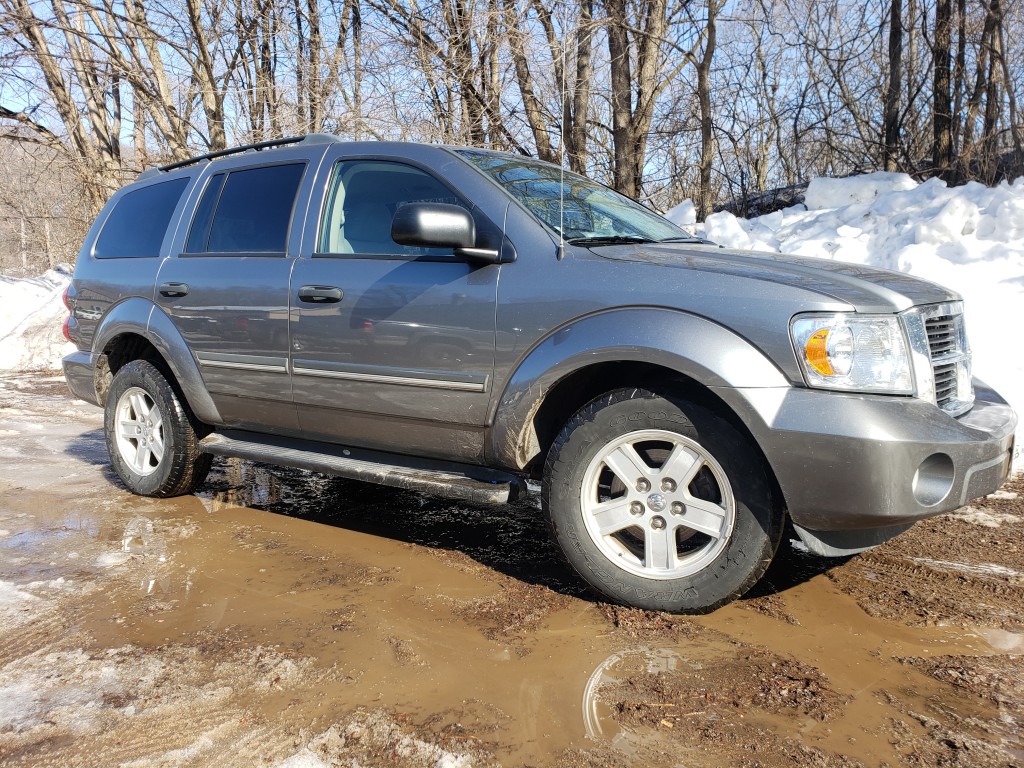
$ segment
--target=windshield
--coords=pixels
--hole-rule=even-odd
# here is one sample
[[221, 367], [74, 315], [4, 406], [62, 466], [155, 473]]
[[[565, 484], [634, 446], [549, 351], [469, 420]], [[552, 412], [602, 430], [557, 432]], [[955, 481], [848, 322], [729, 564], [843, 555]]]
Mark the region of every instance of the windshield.
[[600, 184], [552, 165], [525, 158], [463, 148], [458, 153], [496, 181], [542, 221], [571, 243], [584, 244], [606, 244], [676, 240], [694, 241], [699, 240], [654, 212]]

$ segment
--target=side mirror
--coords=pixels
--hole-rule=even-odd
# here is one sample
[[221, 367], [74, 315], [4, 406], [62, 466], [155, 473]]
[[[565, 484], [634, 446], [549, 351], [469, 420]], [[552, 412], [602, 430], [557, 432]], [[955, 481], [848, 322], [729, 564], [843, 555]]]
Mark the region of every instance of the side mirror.
[[454, 254], [469, 261], [490, 264], [501, 263], [501, 254], [496, 250], [477, 248], [475, 222], [470, 212], [460, 206], [437, 203], [408, 203], [399, 207], [393, 218], [391, 230], [392, 239], [398, 244], [425, 247], [453, 248]]
[[392, 239], [398, 244], [425, 247], [472, 248], [476, 240], [475, 223], [469, 212], [460, 206], [436, 203], [408, 203], [399, 207], [394, 216], [391, 229]]

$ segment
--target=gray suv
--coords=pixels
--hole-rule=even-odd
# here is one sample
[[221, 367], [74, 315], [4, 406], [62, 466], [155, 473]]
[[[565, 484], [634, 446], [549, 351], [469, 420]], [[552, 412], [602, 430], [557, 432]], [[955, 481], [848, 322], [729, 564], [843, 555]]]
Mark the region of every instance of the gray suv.
[[818, 554], [844, 555], [881, 543], [922, 518], [950, 510], [996, 489], [1009, 474], [1016, 417], [1004, 400], [973, 377], [960, 297], [944, 288], [901, 274], [813, 259], [730, 251], [700, 240], [602, 185], [529, 158], [475, 149], [393, 143], [350, 143], [314, 135], [236, 148], [148, 171], [112, 197], [83, 242], [69, 294], [68, 333], [79, 349], [63, 361], [73, 394], [105, 408], [105, 432], [113, 467], [129, 490], [154, 497], [191, 493], [205, 478], [213, 455], [239, 456], [485, 503], [505, 503], [522, 492], [526, 477], [543, 480], [542, 506], [566, 559], [590, 586], [611, 600], [650, 609], [700, 613], [740, 596], [760, 578], [777, 550], [787, 514], [805, 545]]

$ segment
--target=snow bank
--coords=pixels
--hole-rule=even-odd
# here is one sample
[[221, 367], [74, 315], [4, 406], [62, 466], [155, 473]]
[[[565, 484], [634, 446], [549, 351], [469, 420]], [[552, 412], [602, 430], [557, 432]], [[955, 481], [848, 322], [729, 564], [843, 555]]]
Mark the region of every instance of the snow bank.
[[0, 370], [60, 369], [62, 357], [74, 350], [74, 346], [64, 340], [62, 326], [67, 313], [62, 301], [62, 294], [70, 279], [70, 267], [63, 266], [48, 271], [39, 277], [15, 279], [0, 275]]
[[681, 227], [692, 227], [697, 221], [696, 211], [694, 203], [690, 200], [686, 199], [666, 212], [664, 216], [672, 222]]
[[[1001, 393], [1020, 413], [1024, 412], [1024, 357], [1018, 344], [1024, 319], [1024, 178], [991, 188], [975, 183], [951, 188], [937, 178], [918, 184], [904, 174], [877, 173], [846, 179], [814, 179], [809, 186], [805, 204], [749, 220], [738, 219], [725, 211], [706, 218], [704, 236], [727, 247], [783, 252], [875, 266], [907, 273], [950, 287], [963, 295], [969, 335], [974, 355], [974, 373]], [[1014, 466], [1024, 467], [1020, 456]]]

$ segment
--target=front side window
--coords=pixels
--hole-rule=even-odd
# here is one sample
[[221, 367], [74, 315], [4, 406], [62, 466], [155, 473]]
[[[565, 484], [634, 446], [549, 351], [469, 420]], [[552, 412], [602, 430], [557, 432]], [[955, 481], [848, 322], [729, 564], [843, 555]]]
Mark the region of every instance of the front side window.
[[185, 177], [148, 186], [125, 194], [117, 202], [104, 223], [93, 249], [93, 257], [98, 258], [151, 258], [159, 256], [161, 246], [174, 211], [190, 179]]
[[212, 176], [197, 208], [186, 246], [187, 253], [285, 254], [298, 189], [305, 169], [304, 162], [238, 170]]
[[457, 153], [499, 184], [545, 224], [569, 241], [584, 244], [590, 241], [650, 242], [676, 240], [695, 240], [692, 236], [663, 217], [605, 186], [547, 163], [498, 153], [466, 149]]
[[436, 202], [469, 207], [445, 185], [424, 171], [400, 163], [381, 161], [342, 161], [337, 164], [333, 172], [318, 244], [318, 253], [325, 254], [393, 255], [406, 257], [451, 255], [451, 249], [399, 245], [391, 237], [392, 220], [397, 209], [404, 204], [416, 202]]

